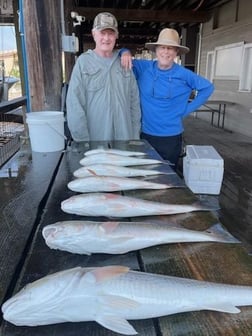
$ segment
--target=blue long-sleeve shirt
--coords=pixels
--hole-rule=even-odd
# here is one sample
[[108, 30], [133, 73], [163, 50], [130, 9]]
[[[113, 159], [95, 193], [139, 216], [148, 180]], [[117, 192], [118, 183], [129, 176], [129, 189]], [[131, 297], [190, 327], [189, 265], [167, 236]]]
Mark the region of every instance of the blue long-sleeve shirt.
[[[210, 81], [186, 68], [175, 63], [169, 70], [160, 70], [157, 65], [157, 61], [141, 60], [133, 60], [133, 70], [135, 74], [139, 88], [141, 108], [142, 118], [142, 132], [152, 135], [159, 136], [171, 136], [183, 133], [183, 118], [192, 112], [198, 109], [201, 105], [205, 103], [214, 90], [214, 86]], [[197, 93], [194, 99], [190, 101], [190, 97], [193, 91], [196, 91]]]

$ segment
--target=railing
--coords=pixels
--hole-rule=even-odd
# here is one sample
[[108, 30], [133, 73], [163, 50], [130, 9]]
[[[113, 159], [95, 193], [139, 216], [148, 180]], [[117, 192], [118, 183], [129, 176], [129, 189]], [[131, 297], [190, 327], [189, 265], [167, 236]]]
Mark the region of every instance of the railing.
[[0, 103], [0, 114], [9, 112], [19, 107], [26, 106], [27, 102], [27, 97], [25, 96], [21, 96], [21, 97], [6, 101]]
[[21, 137], [13, 131], [11, 127], [15, 121], [20, 119], [21, 116], [13, 114], [11, 112], [19, 108], [23, 108], [23, 115], [26, 111], [27, 97], [23, 96], [18, 98], [1, 102], [0, 105], [0, 163], [0, 167], [8, 161], [10, 157], [14, 155], [18, 151], [20, 147], [20, 141]]

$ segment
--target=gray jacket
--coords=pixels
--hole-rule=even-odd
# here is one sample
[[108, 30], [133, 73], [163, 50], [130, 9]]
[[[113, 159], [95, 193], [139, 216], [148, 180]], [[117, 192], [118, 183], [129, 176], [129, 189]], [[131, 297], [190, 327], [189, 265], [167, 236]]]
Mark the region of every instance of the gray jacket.
[[139, 94], [137, 84], [133, 72], [123, 70], [120, 64], [120, 58], [117, 51], [115, 51], [111, 62], [106, 64], [104, 62], [109, 61], [96, 55], [93, 50], [89, 50], [79, 56], [73, 69], [69, 85], [66, 102], [67, 106], [67, 118], [68, 126], [72, 136], [75, 141], [93, 141], [120, 140], [139, 139], [141, 114], [140, 109]]

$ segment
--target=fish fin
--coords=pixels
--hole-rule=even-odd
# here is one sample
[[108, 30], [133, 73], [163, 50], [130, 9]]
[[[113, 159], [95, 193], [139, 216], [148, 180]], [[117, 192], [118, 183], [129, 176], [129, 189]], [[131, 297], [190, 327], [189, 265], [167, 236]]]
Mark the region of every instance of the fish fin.
[[210, 306], [208, 305], [206, 309], [209, 310], [211, 310], [221, 312], [229, 313], [233, 314], [237, 314], [241, 312], [241, 310], [235, 306], [234, 306], [227, 302], [228, 303], [215, 304], [217, 305]]
[[99, 227], [105, 234], [110, 233], [114, 231], [118, 227], [119, 223], [120, 222], [114, 221], [109, 221], [107, 222], [103, 222], [102, 225], [101, 223]]
[[90, 173], [94, 176], [98, 176], [95, 172], [95, 171], [89, 168], [87, 169], [89, 172]]
[[220, 242], [237, 243], [241, 243], [239, 240], [234, 237], [219, 223], [215, 224], [205, 231], [207, 233], [213, 235], [218, 238]]
[[101, 300], [103, 305], [105, 305], [105, 307], [109, 307], [115, 309], [132, 309], [138, 307], [139, 307], [140, 303], [134, 300], [126, 298], [126, 297], [115, 295], [101, 295], [99, 298], [99, 300]]
[[95, 284], [96, 283], [102, 282], [113, 278], [121, 275], [128, 272], [129, 270], [129, 268], [125, 266], [106, 266], [102, 267], [96, 268], [95, 269], [88, 272], [84, 275], [83, 280], [86, 282]]
[[91, 256], [92, 254], [90, 251], [82, 250], [81, 253], [80, 253], [73, 251], [69, 251], [69, 252], [77, 254], [86, 255]]
[[103, 314], [101, 315], [95, 319], [95, 321], [104, 327], [115, 332], [125, 335], [134, 335], [138, 334], [137, 332], [129, 322], [125, 319], [121, 317], [109, 314]]
[[[117, 229], [119, 222], [113, 221], [109, 222], [105, 222], [99, 225], [99, 229], [101, 230], [104, 235], [108, 235]], [[126, 235], [125, 236], [117, 237], [110, 237], [111, 242], [113, 242], [110, 247], [111, 253], [113, 250], [113, 244], [123, 244], [128, 241], [129, 241], [134, 238], [134, 236]], [[118, 250], [118, 246], [114, 249]]]

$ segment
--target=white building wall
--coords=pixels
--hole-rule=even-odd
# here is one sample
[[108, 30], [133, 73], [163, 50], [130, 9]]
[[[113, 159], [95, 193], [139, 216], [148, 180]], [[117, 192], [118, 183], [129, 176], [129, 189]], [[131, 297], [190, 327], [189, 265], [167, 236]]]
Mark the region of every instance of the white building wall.
[[[202, 26], [200, 60], [199, 69], [199, 73], [209, 77], [209, 68], [207, 72], [207, 60], [212, 51], [216, 56], [216, 48], [223, 46], [244, 42], [244, 45], [252, 43], [252, 1], [240, 0], [234, 0], [218, 9], [214, 14], [211, 20]], [[225, 124], [225, 128], [246, 135], [252, 136], [252, 90], [243, 91], [239, 90], [239, 86], [240, 78], [216, 78], [214, 68], [216, 61], [213, 56], [213, 62], [212, 73], [213, 77], [211, 79], [215, 86], [215, 91], [210, 99], [225, 100], [237, 103], [234, 105], [227, 106]], [[230, 70], [230, 74], [235, 73], [242, 63], [242, 55], [233, 53], [231, 48], [230, 59], [225, 61], [224, 68]], [[231, 64], [236, 64], [235, 69], [230, 68], [227, 62]], [[205, 114], [200, 114], [200, 118], [210, 118]], [[236, 56], [236, 60], [231, 58]]]

